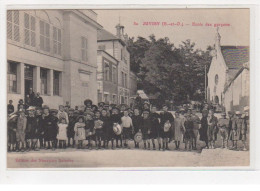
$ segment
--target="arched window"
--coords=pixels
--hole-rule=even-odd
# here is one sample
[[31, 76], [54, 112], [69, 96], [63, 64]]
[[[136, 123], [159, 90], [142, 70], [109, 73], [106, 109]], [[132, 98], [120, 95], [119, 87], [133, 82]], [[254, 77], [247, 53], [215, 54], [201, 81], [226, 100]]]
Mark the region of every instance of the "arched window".
[[217, 73], [215, 76], [215, 85], [217, 85], [219, 80], [219, 77]]

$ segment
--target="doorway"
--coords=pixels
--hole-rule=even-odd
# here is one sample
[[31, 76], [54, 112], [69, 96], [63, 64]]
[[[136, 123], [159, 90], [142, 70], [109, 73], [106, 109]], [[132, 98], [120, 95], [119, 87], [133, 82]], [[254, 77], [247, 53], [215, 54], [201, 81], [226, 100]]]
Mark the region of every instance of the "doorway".
[[24, 90], [25, 96], [24, 94], [25, 101], [26, 99], [26, 95], [30, 94], [29, 93], [30, 88], [33, 88], [33, 66], [29, 65], [25, 65], [24, 78], [25, 79], [24, 86], [25, 89]]

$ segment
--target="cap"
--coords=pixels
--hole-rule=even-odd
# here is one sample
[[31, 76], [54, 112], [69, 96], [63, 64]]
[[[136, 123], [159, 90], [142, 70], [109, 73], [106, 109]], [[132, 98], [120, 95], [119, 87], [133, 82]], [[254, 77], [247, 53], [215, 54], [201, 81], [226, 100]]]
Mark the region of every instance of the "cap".
[[144, 110], [143, 113], [144, 115], [144, 113], [149, 114], [150, 113], [149, 110]]
[[236, 111], [235, 114], [237, 115], [241, 115], [241, 112], [240, 111]]
[[91, 104], [92, 106], [92, 100], [88, 99], [87, 98], [84, 102], [84, 105]]
[[26, 110], [29, 111], [35, 110], [35, 107], [33, 106], [28, 106], [30, 107]]
[[50, 112], [53, 113], [58, 113], [58, 110], [56, 109], [50, 109]]

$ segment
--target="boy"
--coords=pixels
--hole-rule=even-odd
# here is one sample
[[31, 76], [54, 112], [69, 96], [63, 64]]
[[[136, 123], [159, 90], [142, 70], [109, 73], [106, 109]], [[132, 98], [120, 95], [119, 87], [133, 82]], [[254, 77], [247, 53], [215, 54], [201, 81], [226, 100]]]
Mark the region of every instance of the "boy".
[[142, 130], [141, 130], [143, 135], [144, 147], [144, 149], [147, 149], [146, 144], [147, 142], [148, 144], [148, 150], [150, 150], [150, 142], [149, 138], [150, 140], [151, 124], [151, 120], [149, 118], [149, 110], [144, 110], [143, 113], [143, 123]]
[[185, 129], [184, 124], [184, 120], [180, 117], [179, 112], [180, 111], [176, 111], [175, 113], [174, 128], [174, 138], [175, 142], [176, 150], [179, 150], [180, 148], [180, 142], [182, 139], [182, 134]]
[[106, 148], [108, 148], [108, 143], [109, 139], [108, 134], [110, 122], [110, 120], [107, 114], [107, 111], [104, 107], [101, 112], [101, 119], [103, 122], [103, 137], [102, 135], [103, 141], [103, 146], [104, 150]]
[[96, 147], [97, 151], [99, 149], [101, 149], [101, 143], [103, 139], [103, 127], [104, 123], [101, 118], [101, 114], [99, 110], [97, 110], [96, 112], [95, 110], [94, 126], [95, 131], [96, 143]]
[[168, 107], [167, 105], [163, 105], [163, 111], [160, 115], [161, 122], [160, 123], [161, 127], [163, 130], [162, 136], [163, 140], [163, 151], [168, 150], [169, 150], [168, 143], [169, 139], [171, 136], [171, 128], [169, 129], [164, 129], [165, 125], [170, 122], [171, 126], [174, 121], [174, 118], [170, 112], [168, 112]]
[[209, 110], [209, 115], [207, 119], [208, 121], [208, 138], [210, 145], [209, 145], [211, 149], [215, 149], [215, 142], [217, 138], [218, 129], [217, 127], [218, 119], [214, 116], [214, 112], [211, 108], [211, 110]]
[[229, 122], [227, 118], [226, 119], [226, 114], [224, 111], [221, 115], [221, 117], [218, 121], [218, 125], [220, 136], [221, 134], [222, 144], [222, 148], [227, 148], [228, 134], [228, 128]]
[[157, 149], [155, 148], [155, 144], [154, 139], [158, 139], [157, 140], [159, 147], [158, 149], [160, 150], [161, 148], [161, 138], [160, 138], [162, 133], [159, 122], [160, 116], [157, 112], [156, 114], [157, 108], [154, 104], [151, 108], [151, 112], [149, 116], [151, 121], [151, 137], [153, 146], [153, 150]]
[[39, 140], [40, 144], [40, 149], [43, 149], [44, 147], [44, 130], [42, 124], [43, 119], [42, 112], [41, 108], [40, 107], [36, 107], [36, 112], [35, 114], [36, 118], [37, 130], [38, 128], [37, 136]]
[[193, 127], [194, 126], [193, 121], [191, 117], [192, 116], [188, 114], [186, 117], [186, 119], [184, 123], [185, 129], [184, 139], [185, 141], [185, 150], [189, 149], [191, 152], [192, 146], [192, 139], [194, 138]]
[[[75, 141], [74, 138], [75, 134], [74, 130], [74, 126], [76, 122], [76, 116], [74, 114], [74, 109], [72, 108], [70, 108], [68, 114], [69, 121], [68, 126], [67, 132], [68, 140], [68, 147], [72, 147], [72, 149], [75, 145]], [[72, 139], [72, 143], [71, 145], [71, 141]]]
[[123, 130], [124, 146], [129, 149], [130, 149], [130, 145], [129, 147], [128, 142], [131, 137], [131, 135], [134, 131], [134, 127], [132, 121], [133, 120], [129, 117], [128, 113], [129, 114], [127, 110], [124, 110], [124, 116], [122, 117], [121, 118]]
[[241, 132], [243, 124], [243, 119], [241, 117], [242, 113], [241, 115], [240, 111], [236, 111], [235, 113], [236, 115], [232, 122], [232, 126], [231, 137], [230, 137], [232, 141], [233, 145], [234, 146], [230, 149], [237, 150], [237, 141], [241, 138], [240, 135], [241, 137]]
[[198, 150], [197, 149], [196, 145], [197, 146], [196, 142], [197, 144], [198, 134], [199, 136], [199, 132], [200, 118], [196, 115], [196, 111], [194, 108], [192, 111], [191, 117], [193, 121], [193, 123], [194, 127], [193, 125], [193, 131], [194, 137], [192, 141], [192, 147], [194, 150]]
[[[121, 125], [122, 121], [121, 122], [121, 117], [119, 113], [119, 109], [116, 107], [115, 107], [112, 109], [112, 113], [110, 117], [111, 125], [110, 123], [112, 131], [113, 129], [113, 125], [117, 124]], [[121, 134], [117, 135], [113, 132], [113, 135], [112, 135], [116, 141], [116, 148], [122, 147], [122, 138]], [[121, 143], [119, 147], [118, 142], [120, 139], [120, 143]], [[112, 142], [112, 150], [113, 148], [113, 140]]]
[[17, 151], [20, 151], [24, 152], [25, 150], [25, 133], [27, 122], [27, 118], [26, 118], [24, 110], [20, 110], [19, 112], [19, 116], [17, 120], [16, 137], [18, 145], [19, 150]]
[[[141, 115], [140, 116], [140, 112], [138, 108], [135, 108], [134, 111], [134, 115], [132, 117], [132, 121], [134, 128], [134, 133], [135, 135], [138, 131], [139, 132], [140, 129], [142, 129], [143, 121], [143, 119]], [[139, 148], [139, 143], [135, 142], [134, 141], [135, 145], [135, 148]]]
[[94, 141], [94, 121], [92, 116], [91, 113], [87, 113], [86, 116], [85, 127], [86, 135], [86, 139], [88, 142], [88, 144], [87, 148], [91, 150], [92, 148], [92, 143], [90, 142]]

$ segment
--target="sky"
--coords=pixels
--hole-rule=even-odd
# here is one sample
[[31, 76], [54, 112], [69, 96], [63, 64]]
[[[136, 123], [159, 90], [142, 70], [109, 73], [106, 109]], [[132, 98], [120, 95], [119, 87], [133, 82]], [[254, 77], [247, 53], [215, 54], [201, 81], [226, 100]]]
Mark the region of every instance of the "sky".
[[[206, 49], [208, 45], [214, 45], [217, 28], [213, 24], [225, 24], [225, 26], [219, 26], [219, 32], [221, 36], [221, 45], [249, 46], [250, 14], [249, 9], [211, 9], [157, 9], [143, 10], [139, 9], [117, 10], [94, 10], [97, 14], [97, 21], [108, 31], [114, 34], [116, 34], [115, 26], [119, 23], [125, 27], [125, 33], [127, 33], [129, 37], [135, 37], [141, 36], [147, 38], [149, 35], [154, 34], [156, 39], [165, 37], [169, 38], [171, 43], [173, 43], [177, 48], [181, 42], [189, 39], [196, 44], [196, 48], [204, 50]], [[171, 25], [163, 26], [161, 22], [165, 22], [168, 24], [172, 23], [177, 24], [177, 22], [184, 26]], [[212, 24], [212, 26], [206, 26], [206, 23]], [[158, 25], [153, 25], [155, 21]], [[196, 26], [191, 25], [194, 22]]]

